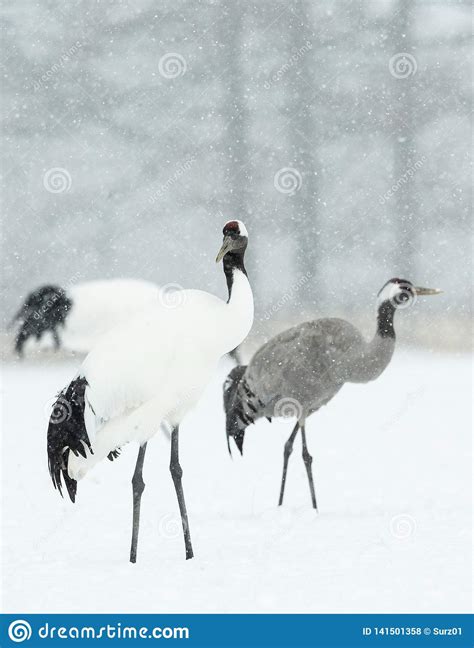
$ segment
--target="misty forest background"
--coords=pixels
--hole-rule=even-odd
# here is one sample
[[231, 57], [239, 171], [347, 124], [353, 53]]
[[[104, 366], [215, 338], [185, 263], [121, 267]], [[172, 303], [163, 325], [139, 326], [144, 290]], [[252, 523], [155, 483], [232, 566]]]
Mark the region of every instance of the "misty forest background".
[[225, 296], [225, 280], [214, 262], [225, 219], [240, 218], [251, 234], [247, 264], [256, 297], [255, 339], [306, 317], [345, 316], [372, 332], [375, 294], [389, 277], [397, 276], [446, 291], [442, 297], [418, 302], [410, 312], [397, 315], [402, 342], [454, 350], [468, 346], [471, 275], [470, 218], [470, 3], [456, 0], [288, 1], [245, 2], [172, 0], [11, 2], [3, 3], [3, 106], [2, 315], [4, 328], [28, 291], [47, 281], [64, 286], [94, 278], [133, 277], [206, 289]]

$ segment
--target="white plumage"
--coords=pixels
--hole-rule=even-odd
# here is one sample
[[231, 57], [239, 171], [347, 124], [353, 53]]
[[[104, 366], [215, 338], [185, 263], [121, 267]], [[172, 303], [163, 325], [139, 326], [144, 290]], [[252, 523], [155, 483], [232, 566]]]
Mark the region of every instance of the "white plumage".
[[234, 348], [247, 336], [253, 322], [253, 304], [252, 293], [247, 277], [237, 270], [229, 303], [203, 291], [185, 290], [180, 296], [179, 304], [170, 309], [158, 302], [131, 320], [114, 328], [86, 358], [79, 373], [89, 383], [85, 391], [86, 401], [96, 415], [87, 421], [87, 430], [94, 454], [87, 453], [87, 457], [69, 455], [69, 477], [80, 479], [94, 465], [103, 459], [113, 450], [131, 441], [146, 442], [158, 429], [159, 423], [165, 419], [173, 428], [197, 402], [216, 368], [219, 358]]
[[16, 351], [21, 354], [25, 350], [29, 352], [54, 347], [81, 353], [88, 353], [103, 335], [120, 322], [126, 321], [142, 310], [158, 302], [161, 288], [152, 282], [134, 279], [108, 279], [74, 283], [64, 288], [57, 286], [43, 286], [30, 293], [14, 318], [17, 323], [16, 336]]
[[133, 279], [110, 279], [85, 282], [71, 286], [67, 291], [72, 301], [72, 306], [61, 332], [62, 345], [65, 349], [87, 353], [91, 350], [101, 337], [120, 322], [125, 322], [142, 310], [158, 302], [161, 287], [151, 282]]
[[[63, 479], [73, 502], [76, 494], [76, 484], [93, 466], [106, 457], [114, 458], [116, 449], [131, 441], [137, 441], [141, 446], [134, 477], [134, 530], [132, 542], [131, 560], [135, 563], [140, 501], [143, 484], [141, 473], [146, 444], [165, 420], [173, 429], [171, 444], [171, 468], [182, 516], [187, 558], [193, 557], [181, 483], [181, 470], [178, 460], [178, 427], [184, 416], [196, 404], [209, 381], [221, 356], [233, 349], [245, 339], [253, 323], [253, 296], [243, 262], [247, 241], [246, 229], [240, 221], [230, 221], [224, 228], [224, 241], [216, 261], [223, 259], [229, 294], [227, 302], [205, 292], [197, 290], [183, 290], [172, 307], [158, 300], [104, 335], [86, 358], [77, 376], [60, 394], [52, 414], [48, 431], [48, 449], [49, 467], [54, 486], [61, 491]], [[56, 416], [55, 409], [59, 408], [64, 415]]]

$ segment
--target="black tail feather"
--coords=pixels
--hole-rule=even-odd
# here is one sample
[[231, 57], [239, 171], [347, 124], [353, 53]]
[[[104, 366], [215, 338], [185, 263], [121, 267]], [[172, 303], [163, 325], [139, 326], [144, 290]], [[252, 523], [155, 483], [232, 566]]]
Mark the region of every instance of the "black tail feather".
[[226, 416], [226, 437], [229, 454], [232, 457], [230, 442], [230, 438], [234, 436], [235, 426], [233, 418], [234, 403], [236, 399], [237, 388], [246, 370], [246, 366], [238, 365], [232, 369], [225, 380], [223, 388], [223, 395], [224, 409]]
[[70, 383], [68, 387], [60, 393], [53, 407], [49, 423], [47, 437], [48, 466], [53, 484], [62, 496], [62, 479], [66, 488], [71, 501], [75, 502], [77, 482], [69, 476], [68, 471], [69, 452], [73, 452], [76, 456], [80, 455], [87, 458], [87, 451], [93, 453], [89, 438], [86, 430], [84, 417], [85, 401], [85, 390], [88, 385], [87, 380], [83, 377], [78, 377]]
[[234, 441], [241, 455], [243, 456], [243, 444], [244, 440], [245, 432], [244, 430], [239, 430], [233, 435]]
[[227, 442], [229, 453], [232, 455], [230, 447], [230, 438], [232, 437], [240, 453], [243, 454], [243, 446], [246, 428], [257, 420], [263, 413], [265, 407], [261, 400], [253, 393], [246, 380], [246, 366], [236, 366], [229, 374], [224, 384], [224, 407], [226, 415], [226, 428]]

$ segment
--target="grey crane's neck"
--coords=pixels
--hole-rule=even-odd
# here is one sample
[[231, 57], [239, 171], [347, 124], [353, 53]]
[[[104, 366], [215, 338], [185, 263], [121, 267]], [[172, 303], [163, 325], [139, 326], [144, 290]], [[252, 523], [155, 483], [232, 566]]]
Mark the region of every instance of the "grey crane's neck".
[[377, 326], [375, 334], [373, 338], [365, 347], [360, 355], [353, 364], [351, 372], [351, 382], [368, 382], [377, 379], [388, 365], [393, 355], [396, 341], [394, 326], [395, 307], [388, 301], [384, 301], [379, 305], [377, 313]]
[[377, 316], [377, 327], [376, 336], [383, 338], [391, 338], [395, 339], [394, 320], [395, 308], [391, 302], [387, 300], [382, 302], [378, 307]]
[[224, 256], [223, 262], [224, 272], [225, 273], [228, 291], [228, 301], [230, 301], [232, 296], [232, 289], [234, 284], [234, 280], [236, 272], [242, 272], [247, 278], [247, 273], [244, 264], [244, 256], [245, 250], [229, 252]]

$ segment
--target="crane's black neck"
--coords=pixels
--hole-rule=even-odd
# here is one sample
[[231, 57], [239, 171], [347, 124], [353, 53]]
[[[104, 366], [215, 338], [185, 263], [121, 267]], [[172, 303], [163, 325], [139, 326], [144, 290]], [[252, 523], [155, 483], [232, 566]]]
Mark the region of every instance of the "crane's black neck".
[[395, 338], [394, 321], [394, 315], [396, 309], [390, 301], [388, 300], [382, 302], [378, 308], [377, 319], [377, 334], [383, 338]]
[[229, 252], [224, 256], [223, 261], [224, 273], [225, 273], [229, 296], [228, 301], [231, 299], [232, 289], [234, 278], [234, 271], [239, 270], [247, 277], [247, 273], [244, 264], [244, 259], [245, 249], [240, 250], [234, 250]]

